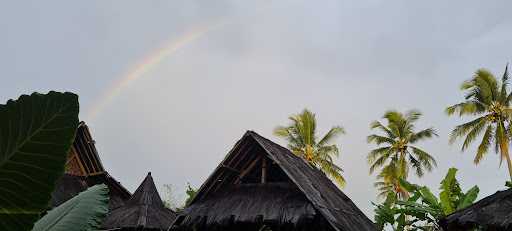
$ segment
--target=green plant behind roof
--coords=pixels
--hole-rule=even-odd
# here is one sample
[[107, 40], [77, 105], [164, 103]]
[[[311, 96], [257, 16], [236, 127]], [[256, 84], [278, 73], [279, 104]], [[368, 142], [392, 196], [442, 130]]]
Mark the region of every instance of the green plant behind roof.
[[274, 134], [279, 137], [286, 139], [288, 142], [288, 146], [293, 153], [298, 156], [309, 162], [310, 164], [319, 168], [336, 182], [340, 186], [344, 186], [345, 180], [342, 174], [343, 169], [334, 163], [334, 158], [339, 157], [339, 151], [338, 147], [334, 142], [335, 138], [344, 133], [344, 129], [339, 126], [332, 127], [321, 139], [317, 139], [316, 122], [315, 114], [306, 109], [303, 109], [302, 113], [290, 116], [291, 124], [287, 126], [279, 126], [274, 129]]

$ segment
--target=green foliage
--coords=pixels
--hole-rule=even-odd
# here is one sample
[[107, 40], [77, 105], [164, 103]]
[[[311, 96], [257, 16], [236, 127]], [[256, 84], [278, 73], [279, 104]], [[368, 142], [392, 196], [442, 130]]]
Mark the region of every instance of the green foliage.
[[389, 192], [385, 202], [376, 206], [375, 213], [375, 220], [380, 229], [389, 226], [396, 230], [441, 230], [437, 225], [440, 218], [449, 214], [459, 209], [462, 209], [472, 204], [476, 199], [480, 189], [476, 185], [470, 189], [465, 193], [463, 193], [456, 178], [457, 169], [450, 168], [444, 179], [441, 182], [439, 199], [434, 195], [428, 187], [412, 184], [402, 179], [400, 181], [401, 186], [411, 193], [410, 197], [406, 199], [399, 199], [395, 193]]
[[108, 211], [109, 191], [106, 185], [103, 184], [94, 186], [76, 196], [50, 211], [34, 225], [33, 231], [58, 231], [81, 230], [94, 230], [98, 229]]
[[[189, 204], [197, 193], [197, 189], [193, 188], [190, 184], [191, 183], [187, 183], [187, 187], [185, 191], [186, 197], [185, 201], [177, 199], [174, 188], [171, 184], [166, 184], [164, 185], [165, 193], [165, 197], [166, 197], [163, 201], [165, 206], [168, 208], [178, 212], [182, 210], [189, 205]], [[182, 195], [181, 193], [180, 196]]]
[[407, 191], [400, 187], [399, 178], [407, 179], [411, 166], [419, 177], [423, 176], [425, 170], [431, 171], [437, 164], [434, 158], [425, 151], [414, 145], [420, 141], [430, 138], [437, 135], [433, 128], [424, 129], [417, 132], [415, 130], [414, 123], [420, 118], [421, 114], [418, 110], [411, 110], [404, 114], [396, 111], [390, 111], [386, 112], [383, 118], [387, 120], [387, 125], [383, 125], [380, 121], [373, 121], [370, 128], [379, 130], [382, 134], [372, 134], [367, 137], [368, 143], [374, 143], [380, 147], [373, 150], [369, 153], [367, 158], [370, 165], [370, 174], [379, 168], [382, 170], [376, 177], [379, 181], [374, 185], [378, 187], [381, 196], [386, 196], [389, 192], [393, 192], [403, 198], [407, 197]]
[[332, 144], [335, 138], [344, 133], [344, 129], [338, 126], [332, 127], [319, 141], [316, 136], [316, 121], [315, 114], [306, 109], [304, 109], [302, 113], [288, 117], [293, 122], [287, 126], [279, 126], [275, 128], [274, 133], [276, 136], [284, 138], [288, 141], [288, 146], [295, 155], [299, 156], [320, 169], [334, 180], [338, 185], [342, 186], [345, 184], [345, 180], [341, 173], [343, 171], [342, 168], [336, 165], [333, 158], [339, 156], [339, 150], [336, 144]]
[[512, 181], [506, 181], [505, 186], [509, 188], [512, 188]]
[[46, 94], [33, 93], [31, 96], [23, 95], [17, 100], [10, 100], [4, 105], [0, 105], [0, 177], [1, 181], [0, 200], [0, 227], [4, 230], [11, 231], [30, 230], [43, 211], [47, 208], [56, 180], [62, 175], [67, 154], [73, 141], [78, 123], [78, 115], [79, 107], [77, 94], [50, 92]]
[[198, 190], [194, 188], [189, 184], [191, 183], [187, 183], [187, 188], [186, 190], [187, 198], [185, 202], [185, 207], [188, 206], [197, 193], [198, 191]]
[[508, 148], [510, 140], [510, 132], [512, 109], [509, 104], [512, 99], [512, 94], [508, 92], [507, 87], [509, 83], [508, 66], [507, 66], [500, 83], [491, 72], [485, 69], [478, 69], [472, 78], [462, 84], [461, 90], [466, 92], [464, 101], [446, 108], [447, 115], [452, 115], [458, 113], [459, 116], [477, 116], [472, 120], [457, 126], [451, 132], [450, 142], [454, 142], [458, 138], [465, 138], [461, 149], [464, 151], [481, 135], [482, 137], [473, 162], [477, 164], [483, 159], [488, 152], [490, 147], [494, 146], [495, 152], [500, 154], [500, 163], [506, 158], [510, 176], [512, 180], [512, 163], [510, 159]]
[[163, 185], [164, 189], [164, 197], [162, 201], [163, 201], [165, 207], [175, 211], [181, 210], [183, 206], [183, 205], [179, 199], [177, 197], [174, 186], [171, 184], [165, 184]]

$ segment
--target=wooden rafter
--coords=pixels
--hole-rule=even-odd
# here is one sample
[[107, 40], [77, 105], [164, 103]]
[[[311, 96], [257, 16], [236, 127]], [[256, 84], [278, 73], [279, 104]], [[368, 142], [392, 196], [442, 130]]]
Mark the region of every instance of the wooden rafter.
[[201, 192], [191, 201], [193, 202], [197, 200], [198, 199], [205, 197], [212, 189], [214, 187], [219, 184], [219, 180], [223, 176], [225, 171], [223, 171], [221, 166], [223, 165], [230, 166], [232, 167], [231, 163], [237, 159], [239, 153], [248, 146], [249, 146], [246, 142], [242, 142], [242, 140], [239, 140], [221, 163], [207, 179], [205, 183], [199, 188], [199, 192]]
[[262, 159], [262, 163], [261, 167], [262, 165], [261, 178], [261, 183], [263, 183], [263, 184], [267, 182], [267, 159], [265, 158]]
[[238, 178], [234, 183], [235, 184], [239, 184], [242, 178], [246, 176], [256, 165], [262, 158], [263, 157], [259, 156], [258, 157], [248, 164], [248, 165], [241, 173]]

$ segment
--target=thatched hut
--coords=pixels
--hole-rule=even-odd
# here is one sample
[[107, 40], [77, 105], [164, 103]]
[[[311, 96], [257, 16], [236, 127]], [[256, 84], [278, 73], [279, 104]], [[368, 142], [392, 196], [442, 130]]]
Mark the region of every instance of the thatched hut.
[[109, 213], [103, 223], [102, 228], [104, 230], [123, 230], [127, 231], [132, 230], [153, 231], [167, 230], [176, 217], [175, 212], [165, 207], [158, 193], [150, 172], [144, 180], [134, 193], [132, 197], [125, 203], [125, 205], [114, 210]]
[[352, 230], [365, 231], [372, 231], [376, 230], [374, 225], [353, 202], [328, 179], [325, 174], [285, 148], [249, 130], [235, 145], [225, 158], [203, 184], [190, 204], [178, 217], [169, 230], [176, 231], [213, 231], [220, 230], [227, 231], [234, 230], [255, 231], [267, 228], [284, 231], [291, 230], [344, 231]]
[[468, 207], [453, 213], [442, 219], [441, 218], [440, 224], [443, 229], [449, 231], [462, 231], [471, 230], [478, 227], [483, 228], [483, 230], [496, 231], [501, 231], [512, 230], [512, 189], [501, 191], [499, 191], [492, 195], [488, 196]]
[[50, 202], [50, 207], [55, 207], [61, 204], [75, 196], [89, 187], [99, 184], [106, 184], [109, 189], [109, 209], [114, 209], [123, 205], [131, 197], [131, 193], [126, 189], [105, 170], [100, 159], [89, 129], [85, 122], [80, 122], [76, 134], [75, 139], [67, 158], [65, 169], [65, 173], [58, 181]]

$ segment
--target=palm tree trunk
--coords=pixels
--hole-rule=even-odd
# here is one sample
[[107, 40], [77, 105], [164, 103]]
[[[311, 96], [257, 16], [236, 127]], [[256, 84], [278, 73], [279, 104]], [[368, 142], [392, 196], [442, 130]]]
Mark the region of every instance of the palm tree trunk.
[[512, 182], [512, 161], [509, 154], [509, 143], [508, 145], [509, 140], [507, 139], [506, 138], [505, 142], [501, 142], [501, 150], [502, 154], [506, 159], [508, 167], [509, 175]]

